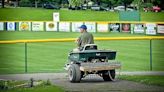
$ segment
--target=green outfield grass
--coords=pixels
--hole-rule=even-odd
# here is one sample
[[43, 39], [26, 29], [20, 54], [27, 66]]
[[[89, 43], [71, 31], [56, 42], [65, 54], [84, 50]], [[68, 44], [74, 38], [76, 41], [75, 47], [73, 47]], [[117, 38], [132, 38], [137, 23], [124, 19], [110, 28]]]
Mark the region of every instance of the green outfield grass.
[[133, 81], [145, 84], [150, 85], [163, 86], [164, 86], [164, 81], [163, 76], [137, 76], [139, 75], [135, 76], [137, 75], [130, 76], [124, 75], [119, 76], [120, 79], [126, 80]]
[[[77, 46], [75, 44], [74, 42], [47, 42], [45, 43], [29, 43], [28, 46], [28, 72], [62, 72], [64, 71], [63, 67], [66, 62], [67, 64], [67, 56], [69, 52], [70, 51]], [[120, 61], [122, 64], [122, 71], [149, 71], [149, 41], [147, 40], [137, 40], [133, 41], [97, 41], [95, 42], [101, 50], [102, 49], [110, 49], [115, 50], [117, 51], [117, 55], [116, 60]], [[24, 73], [24, 44], [22, 43], [19, 43], [15, 44], [0, 44], [0, 73]], [[76, 37], [80, 35], [80, 33], [50, 32], [0, 32], [0, 40], [6, 40], [27, 39], [40, 39], [59, 38], [72, 38]], [[164, 53], [164, 40], [153, 40], [153, 70], [156, 71], [163, 71], [164, 61], [163, 63], [164, 57], [163, 58]], [[132, 35], [128, 33], [94, 33], [92, 34], [96, 37], [111, 37], [132, 36], [145, 36], [143, 35]]]
[[[19, 21], [25, 20], [32, 21], [51, 21], [53, 20], [52, 16], [53, 12], [59, 12], [60, 14], [60, 20], [63, 21], [119, 21], [119, 13], [117, 12], [111, 12], [101, 11], [97, 11], [85, 10], [87, 11], [80, 10], [76, 11], [68, 10], [55, 10], [45, 9], [37, 8], [39, 9], [33, 8], [6, 8], [4, 9], [0, 8], [0, 21], [8, 21], [6, 20]], [[141, 21], [156, 21], [160, 22], [164, 21], [164, 13], [162, 12], [157, 13], [151, 12], [144, 13], [146, 12], [141, 12]]]

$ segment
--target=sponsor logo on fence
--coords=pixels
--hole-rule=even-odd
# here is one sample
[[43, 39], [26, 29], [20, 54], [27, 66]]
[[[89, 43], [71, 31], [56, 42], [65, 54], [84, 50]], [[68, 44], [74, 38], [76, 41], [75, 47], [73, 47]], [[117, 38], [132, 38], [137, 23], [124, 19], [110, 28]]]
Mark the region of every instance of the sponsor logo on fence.
[[144, 24], [134, 24], [134, 33], [144, 33]]
[[57, 31], [57, 22], [46, 22], [46, 31]]
[[2, 22], [0, 22], [0, 31], [3, 31], [4, 29], [4, 23]]
[[157, 28], [157, 32], [160, 33], [164, 33], [164, 24], [158, 24]]
[[16, 30], [16, 26], [15, 22], [7, 22], [7, 30], [10, 31], [15, 31]]
[[118, 23], [111, 23], [113, 24], [109, 24], [109, 28], [111, 32], [120, 32], [120, 24]]
[[59, 22], [59, 31], [64, 32], [70, 32], [70, 22]]
[[44, 22], [32, 22], [32, 31], [44, 31]]
[[130, 24], [128, 23], [123, 23], [122, 26], [122, 32], [130, 32], [131, 31]]
[[30, 31], [31, 29], [31, 22], [19, 22], [19, 30], [22, 31]]
[[98, 22], [97, 25], [97, 31], [100, 32], [108, 32], [108, 23], [104, 23]]
[[156, 24], [152, 23], [147, 23], [146, 26], [146, 34], [151, 35], [156, 35]]
[[80, 31], [79, 27], [84, 23], [82, 22], [72, 22], [72, 32], [80, 32]]
[[94, 22], [85, 22], [85, 24], [87, 27], [87, 31], [90, 32], [96, 32], [96, 23]]

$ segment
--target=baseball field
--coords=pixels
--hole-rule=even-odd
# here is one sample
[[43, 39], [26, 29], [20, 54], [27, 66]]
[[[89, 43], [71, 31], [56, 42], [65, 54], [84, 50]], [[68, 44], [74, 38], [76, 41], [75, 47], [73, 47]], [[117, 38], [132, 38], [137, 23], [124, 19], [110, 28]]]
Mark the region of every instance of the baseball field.
[[[76, 11], [61, 9], [63, 10], [50, 10], [38, 8], [39, 9], [33, 8], [23, 8], [17, 7], [19, 8], [3, 8], [5, 9], [0, 8], [0, 21], [53, 21], [52, 14], [54, 12], [60, 12], [60, 21], [119, 21], [119, 12], [94, 11], [88, 10], [85, 11], [81, 10]], [[69, 53], [72, 49], [77, 47], [75, 42], [47, 42], [27, 43], [27, 73], [52, 73], [65, 72], [64, 66], [67, 62], [67, 58]], [[95, 41], [95, 44], [97, 44], [99, 49], [108, 49], [117, 51], [117, 55], [116, 60], [122, 63], [122, 67], [119, 71], [150, 71], [150, 40], [117, 40], [109, 41]], [[0, 44], [0, 75], [7, 74], [25, 74], [25, 43], [15, 43], [13, 44]], [[23, 40], [47, 39], [73, 38], [77, 38], [81, 33], [71, 32], [40, 32], [20, 31], [16, 30], [15, 32], [4, 31], [0, 31], [0, 41]], [[164, 40], [152, 40], [152, 71], [156, 72], [157, 71], [164, 71]], [[122, 75], [118, 77], [121, 80], [129, 80], [127, 85], [120, 81], [112, 83], [119, 83], [124, 86], [129, 87], [129, 82], [132, 81], [138, 82], [143, 84], [160, 86], [164, 86], [163, 76], [151, 76], [153, 75], [148, 76], [140, 75], [141, 76]], [[140, 12], [141, 21], [148, 22], [164, 22], [164, 13], [162, 12], [157, 13], [151, 12], [144, 12]], [[91, 33], [96, 37], [138, 37], [149, 36], [142, 34], [118, 33], [114, 33], [110, 32], [106, 33], [102, 33], [96, 32], [98, 33]], [[31, 89], [24, 89], [22, 90], [18, 89], [6, 91], [7, 92], [14, 92], [23, 91], [28, 92], [35, 91], [33, 92], [56, 91], [63, 91], [63, 88], [61, 89], [55, 86], [50, 86], [44, 87], [40, 86], [42, 87], [38, 87]], [[65, 80], [65, 77], [61, 77], [62, 81]], [[98, 85], [94, 87], [102, 87]], [[124, 87], [120, 88], [124, 90]], [[80, 88], [74, 88], [78, 90]], [[89, 85], [91, 84], [94, 86], [92, 82]], [[115, 86], [113, 87], [118, 90]], [[143, 87], [139, 88], [142, 90]], [[105, 85], [113, 84], [111, 83]], [[88, 87], [88, 84], [86, 86]], [[162, 36], [164, 35], [159, 35]], [[55, 82], [54, 83], [56, 86]], [[137, 83], [132, 83], [135, 84]]]
[[[0, 9], [0, 20], [3, 21], [7, 20], [10, 21], [18, 21], [22, 20], [29, 21], [27, 20], [40, 21], [48, 21], [52, 20], [52, 12], [59, 12], [61, 21], [119, 21], [119, 12], [93, 11], [89, 10], [85, 11], [81, 11], [61, 10], [53, 10], [30, 8], [6, 8], [4, 9]], [[66, 62], [67, 64], [67, 56], [70, 51], [74, 48], [76, 48], [76, 44], [73, 42], [47, 42], [43, 43], [27, 43], [27, 58], [28, 72], [64, 72], [63, 67]], [[119, 41], [95, 41], [95, 45], [96, 43], [100, 49], [109, 49], [117, 51], [117, 55], [116, 59], [122, 63], [122, 71], [150, 71], [150, 49], [149, 40], [121, 40]], [[0, 69], [0, 73], [24, 73], [25, 69], [25, 50], [24, 43], [19, 43], [15, 44], [0, 44], [0, 62], [1, 60]], [[72, 33], [62, 32], [17, 32], [19, 31], [13, 32], [8, 32], [0, 32], [0, 40], [18, 40], [29, 39], [27, 40], [34, 39], [42, 39], [65, 38], [74, 38], [78, 37], [81, 33], [76, 33], [70, 32]], [[153, 58], [152, 56], [153, 62], [153, 71], [163, 71], [164, 61], [163, 63], [164, 57], [164, 40], [152, 40], [153, 46]], [[144, 13], [146, 12], [141, 12], [141, 21], [145, 21], [160, 22], [164, 21], [163, 19], [164, 12], [156, 13], [150, 12]], [[147, 36], [142, 34], [119, 33], [93, 33], [94, 37], [126, 37]]]
[[[42, 43], [28, 43], [27, 46], [27, 52], [28, 72], [63, 72], [64, 70], [63, 68], [65, 63], [67, 63], [67, 57], [69, 52], [74, 48], [76, 48], [76, 44], [73, 42], [46, 42]], [[121, 71], [148, 71], [150, 70], [149, 66], [150, 66], [149, 60], [150, 62], [150, 54], [149, 56], [150, 51], [149, 40], [123, 40], [119, 41], [95, 41], [95, 45], [96, 43], [100, 49], [108, 49], [115, 50], [117, 51], [117, 55], [116, 60], [121, 61], [122, 65]], [[0, 51], [1, 49], [0, 58], [1, 63], [0, 66], [0, 73], [24, 73], [25, 69], [25, 50], [24, 43], [19, 43], [15, 44], [0, 44]], [[78, 37], [81, 33], [55, 32], [1, 32], [0, 35], [0, 40], [5, 40], [32, 39], [43, 39], [62, 38], [74, 38]], [[163, 60], [164, 60], [163, 54], [164, 46], [163, 47], [164, 41], [162, 40], [154, 40], [152, 41], [153, 45], [153, 70], [156, 71], [162, 71], [164, 70], [163, 66], [164, 64]], [[127, 33], [93, 33], [94, 37], [133, 37], [144, 36], [146, 35], [132, 34], [134, 35]]]

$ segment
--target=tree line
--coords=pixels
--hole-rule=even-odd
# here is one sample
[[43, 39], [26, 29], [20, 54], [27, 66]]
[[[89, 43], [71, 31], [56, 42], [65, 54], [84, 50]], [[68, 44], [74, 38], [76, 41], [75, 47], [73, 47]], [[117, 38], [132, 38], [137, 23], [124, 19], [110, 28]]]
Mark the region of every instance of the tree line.
[[164, 0], [1, 0], [2, 6], [3, 9], [5, 7], [5, 3], [9, 3], [10, 1], [15, 2], [16, 2], [17, 6], [19, 6], [19, 3], [22, 2], [28, 2], [32, 4], [33, 3], [34, 3], [36, 8], [38, 3], [42, 3], [42, 4], [44, 3], [51, 2], [55, 3], [59, 5], [66, 4], [73, 6], [80, 6], [84, 4], [88, 4], [88, 2], [93, 2], [99, 5], [104, 4], [106, 4], [111, 7], [111, 6], [124, 5], [126, 8], [128, 4], [129, 5], [132, 4], [134, 5], [139, 9], [141, 5], [146, 4], [147, 4], [147, 6], [157, 5], [161, 7], [161, 8], [164, 7], [162, 4], [163, 2], [164, 4]]

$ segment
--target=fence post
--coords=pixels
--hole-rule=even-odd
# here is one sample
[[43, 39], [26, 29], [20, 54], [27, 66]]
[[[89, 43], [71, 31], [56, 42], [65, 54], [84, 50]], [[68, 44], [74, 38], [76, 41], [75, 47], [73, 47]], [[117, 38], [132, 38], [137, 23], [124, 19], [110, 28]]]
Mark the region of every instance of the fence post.
[[150, 39], [150, 71], [152, 71], [152, 39]]
[[25, 41], [25, 73], [27, 73], [27, 43]]

